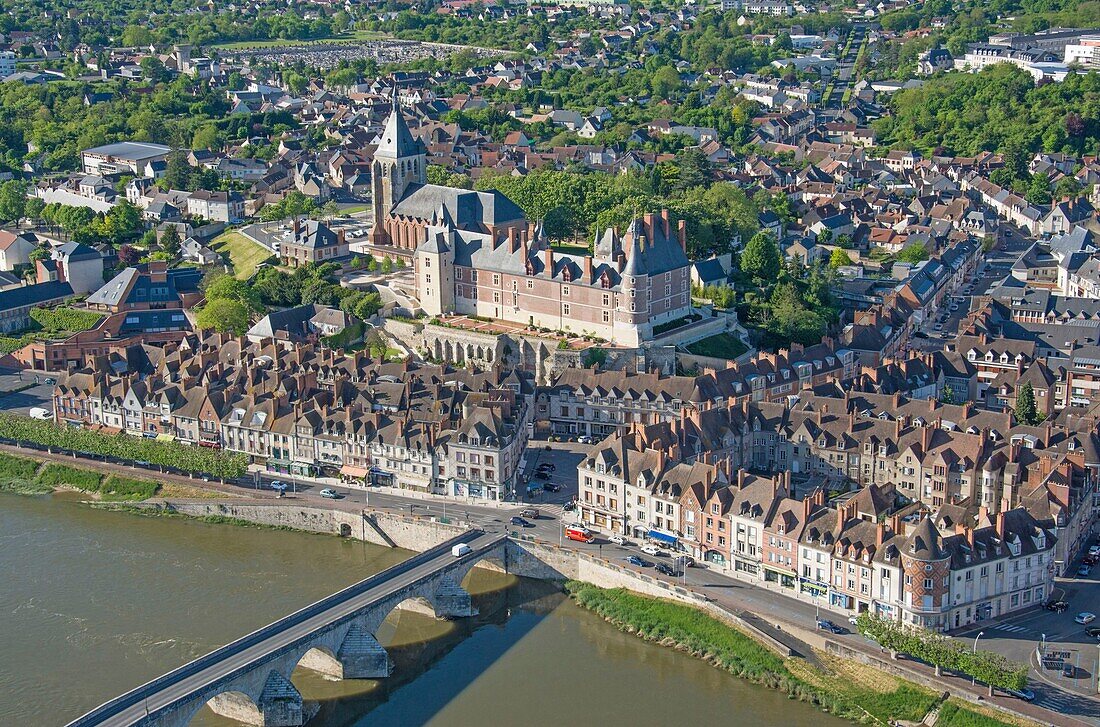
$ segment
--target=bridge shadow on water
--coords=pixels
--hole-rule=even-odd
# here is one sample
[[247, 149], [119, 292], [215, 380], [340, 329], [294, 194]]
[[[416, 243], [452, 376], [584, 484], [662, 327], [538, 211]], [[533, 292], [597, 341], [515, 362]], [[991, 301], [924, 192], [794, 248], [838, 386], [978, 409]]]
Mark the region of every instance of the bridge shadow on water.
[[473, 571], [466, 584], [480, 613], [473, 618], [444, 622], [416, 612], [395, 611], [380, 630], [379, 639], [395, 663], [394, 675], [382, 680], [331, 680], [302, 667], [296, 670], [292, 679], [307, 702], [315, 701], [319, 708], [308, 727], [409, 727], [425, 724], [479, 677], [566, 598], [558, 586], [550, 583], [517, 578], [484, 571]]

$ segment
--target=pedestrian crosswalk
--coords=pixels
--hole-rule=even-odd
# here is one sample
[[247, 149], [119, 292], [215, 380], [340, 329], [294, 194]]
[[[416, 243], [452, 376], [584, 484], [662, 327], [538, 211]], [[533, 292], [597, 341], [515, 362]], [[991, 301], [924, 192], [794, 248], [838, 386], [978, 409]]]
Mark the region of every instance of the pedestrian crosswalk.
[[1039, 706], [1057, 712], [1064, 714], [1070, 714], [1074, 706], [1073, 702], [1074, 700], [1073, 696], [1063, 692], [1059, 691], [1044, 694], [1033, 703]]
[[1025, 627], [1008, 623], [1002, 623], [991, 627], [992, 629], [997, 630], [1015, 633], [1024, 632], [1030, 630]]

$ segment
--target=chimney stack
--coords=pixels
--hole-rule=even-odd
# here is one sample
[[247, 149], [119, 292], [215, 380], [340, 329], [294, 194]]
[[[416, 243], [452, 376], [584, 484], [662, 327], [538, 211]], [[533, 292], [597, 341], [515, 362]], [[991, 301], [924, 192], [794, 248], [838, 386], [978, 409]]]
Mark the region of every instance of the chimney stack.
[[997, 514], [995, 527], [998, 537], [1003, 540], [1005, 535], [1005, 514], [1003, 510]]
[[587, 254], [584, 258], [584, 284], [590, 284], [593, 282], [593, 257]]
[[678, 224], [678, 236], [681, 247], [686, 256], [687, 234], [687, 229], [686, 220], [681, 219]]
[[745, 481], [745, 471], [742, 467], [738, 472], [737, 481], [737, 486], [740, 490], [744, 487]]
[[550, 278], [554, 278], [553, 250], [549, 246], [545, 251], [545, 261], [547, 273]]
[[878, 522], [876, 529], [876, 547], [881, 548], [885, 540], [886, 525], [885, 522]]

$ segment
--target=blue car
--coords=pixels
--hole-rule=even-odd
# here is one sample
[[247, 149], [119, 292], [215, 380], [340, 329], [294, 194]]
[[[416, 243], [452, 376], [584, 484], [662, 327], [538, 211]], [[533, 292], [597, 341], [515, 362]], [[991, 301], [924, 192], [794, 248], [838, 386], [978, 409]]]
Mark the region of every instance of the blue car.
[[517, 526], [525, 528], [530, 527], [534, 527], [532, 523], [522, 517], [517, 516], [513, 516], [510, 521], [511, 525]]
[[635, 566], [645, 568], [651, 567], [654, 564], [633, 554], [626, 559], [628, 563]]

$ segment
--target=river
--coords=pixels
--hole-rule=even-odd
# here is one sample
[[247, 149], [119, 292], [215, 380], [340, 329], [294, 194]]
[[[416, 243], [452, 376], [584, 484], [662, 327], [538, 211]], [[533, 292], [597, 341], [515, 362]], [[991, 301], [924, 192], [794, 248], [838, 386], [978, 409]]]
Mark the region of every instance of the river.
[[[207, 651], [402, 559], [409, 554], [331, 537], [98, 510], [79, 503], [74, 495], [27, 497], [0, 492], [0, 725], [55, 725]], [[388, 680], [336, 681], [299, 668], [292, 678], [306, 699], [320, 702], [320, 713], [310, 724], [340, 727], [514, 725], [557, 727], [570, 722], [616, 726], [731, 721], [762, 725], [827, 727], [844, 723], [771, 691], [747, 684], [688, 656], [623, 634], [567, 600], [549, 585], [476, 570], [467, 583], [482, 614], [468, 621], [442, 622], [409, 611], [394, 612], [377, 635], [397, 661], [396, 674]], [[207, 727], [237, 724], [202, 710], [192, 724]]]

